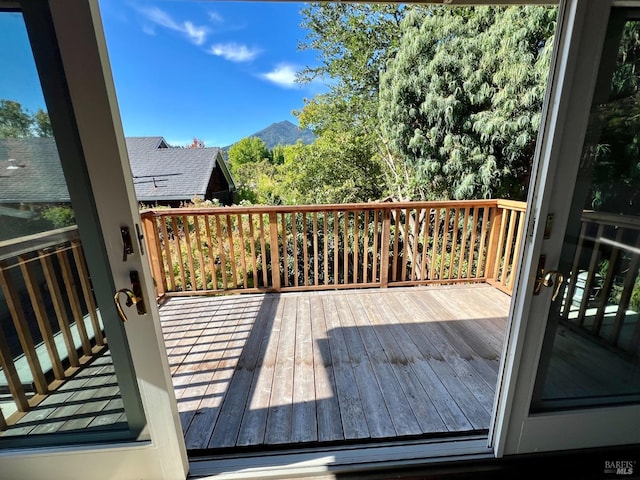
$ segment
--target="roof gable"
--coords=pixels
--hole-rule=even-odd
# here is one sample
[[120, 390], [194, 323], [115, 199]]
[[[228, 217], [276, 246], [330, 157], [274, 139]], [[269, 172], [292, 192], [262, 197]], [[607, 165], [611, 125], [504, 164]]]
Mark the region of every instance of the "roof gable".
[[162, 143], [157, 141], [155, 137], [145, 138], [136, 138], [127, 138], [127, 148], [133, 176], [136, 195], [139, 201], [184, 200], [189, 200], [196, 196], [204, 198], [211, 175], [217, 161], [221, 161], [220, 148], [205, 148], [195, 149], [175, 147], [161, 147]]

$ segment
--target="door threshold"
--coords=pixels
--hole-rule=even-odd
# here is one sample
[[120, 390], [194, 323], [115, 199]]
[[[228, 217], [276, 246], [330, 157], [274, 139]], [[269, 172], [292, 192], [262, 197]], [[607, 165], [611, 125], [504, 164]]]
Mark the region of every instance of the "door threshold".
[[294, 478], [334, 478], [340, 475], [352, 475], [379, 470], [396, 469], [457, 461], [469, 461], [486, 460], [494, 458], [492, 449], [488, 447], [488, 439], [486, 435], [478, 435], [445, 439], [417, 440], [413, 441], [376, 443], [309, 449], [296, 449], [264, 453], [242, 454], [233, 454], [190, 459], [189, 478], [239, 479]]

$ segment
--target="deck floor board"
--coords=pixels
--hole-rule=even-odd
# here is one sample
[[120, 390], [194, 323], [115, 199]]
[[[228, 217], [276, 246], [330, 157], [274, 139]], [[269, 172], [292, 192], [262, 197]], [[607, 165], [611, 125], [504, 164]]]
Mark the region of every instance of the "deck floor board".
[[[197, 306], [189, 310], [182, 321], [171, 299], [160, 309], [163, 323], [187, 447], [193, 450], [296, 444], [315, 444], [330, 441], [400, 438], [451, 432], [488, 430], [496, 380], [497, 362], [503, 340], [499, 325], [506, 326], [509, 298], [486, 284], [466, 286], [363, 290], [197, 298]], [[170, 312], [165, 324], [165, 311]], [[184, 305], [186, 299], [176, 298]]]

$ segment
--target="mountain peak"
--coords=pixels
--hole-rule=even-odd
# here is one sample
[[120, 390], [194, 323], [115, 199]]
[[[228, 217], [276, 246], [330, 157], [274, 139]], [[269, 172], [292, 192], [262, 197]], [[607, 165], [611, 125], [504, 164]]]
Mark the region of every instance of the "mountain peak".
[[279, 145], [291, 145], [296, 144], [299, 140], [306, 145], [314, 142], [316, 137], [309, 129], [301, 129], [290, 121], [284, 120], [285, 121], [276, 122], [257, 132], [246, 136], [259, 138], [264, 141], [267, 148], [271, 149]]

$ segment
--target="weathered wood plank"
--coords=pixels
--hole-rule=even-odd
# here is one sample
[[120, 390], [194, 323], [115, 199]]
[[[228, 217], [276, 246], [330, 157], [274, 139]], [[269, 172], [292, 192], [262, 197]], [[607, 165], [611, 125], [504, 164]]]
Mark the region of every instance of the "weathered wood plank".
[[263, 444], [264, 440], [274, 373], [283, 311], [283, 302], [279, 301], [280, 296], [268, 296], [269, 302], [262, 315], [257, 321], [265, 323], [265, 328], [260, 349], [256, 363], [257, 367], [249, 394], [249, 400], [245, 409], [239, 431], [237, 445], [243, 446]]
[[294, 365], [293, 398], [291, 436], [292, 443], [316, 441], [318, 437], [317, 433], [318, 429], [316, 417], [316, 407], [313, 344], [309, 296], [304, 296], [297, 299]]
[[378, 382], [372, 365], [355, 323], [353, 314], [344, 296], [336, 296], [334, 300], [336, 304], [345, 340], [347, 344], [353, 370], [370, 434], [372, 438], [381, 438], [394, 436], [396, 432]]
[[208, 448], [215, 448], [230, 447], [236, 445], [244, 413], [249, 407], [248, 403], [251, 398], [251, 386], [258, 371], [260, 354], [264, 354], [262, 347], [265, 329], [269, 323], [269, 318], [262, 313], [263, 308], [270, 312], [274, 297], [267, 297], [267, 306], [261, 301], [258, 308], [254, 307], [245, 311], [244, 317], [251, 320], [251, 330], [242, 346], [238, 361], [222, 405], [219, 416], [208, 444]]
[[[366, 354], [371, 362], [374, 374], [377, 380], [379, 388], [387, 408], [390, 413], [390, 418], [394, 427], [396, 435], [415, 435], [423, 433], [404, 393], [403, 388], [396, 375], [394, 367], [396, 358], [389, 358], [388, 353], [384, 349], [378, 337], [384, 335], [377, 331], [382, 329], [376, 324], [382, 323], [377, 314], [370, 309], [370, 299], [363, 299], [357, 294], [349, 302], [358, 331], [361, 337]], [[380, 413], [375, 410], [375, 414]]]
[[323, 304], [320, 296], [311, 296], [310, 301], [310, 308], [312, 313], [313, 361], [314, 368], [315, 392], [318, 437], [319, 441], [331, 441], [344, 439], [336, 388], [326, 323]]
[[293, 377], [294, 367], [296, 316], [296, 297], [280, 297], [284, 304], [281, 321], [281, 332], [278, 343], [275, 368], [265, 435], [265, 442], [269, 444], [276, 444], [289, 443], [291, 436], [293, 389]]
[[335, 377], [336, 390], [345, 439], [364, 439], [370, 436], [365, 415], [357, 386], [341, 324], [336, 306], [328, 297], [323, 296], [322, 300], [327, 328], [327, 333], [331, 355], [331, 360]]

